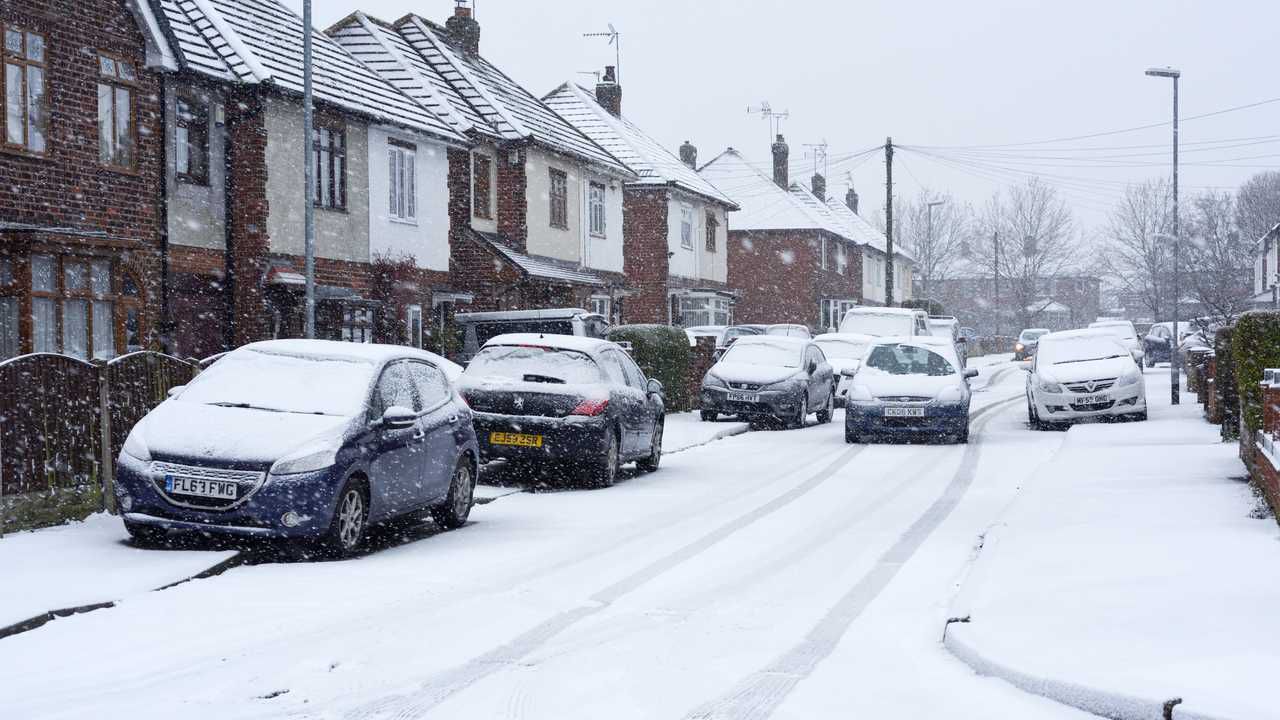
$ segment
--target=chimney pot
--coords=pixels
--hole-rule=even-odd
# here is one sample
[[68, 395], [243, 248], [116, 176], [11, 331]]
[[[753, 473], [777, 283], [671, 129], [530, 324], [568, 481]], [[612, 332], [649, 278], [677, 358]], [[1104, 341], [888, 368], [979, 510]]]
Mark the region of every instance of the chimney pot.
[[617, 83], [616, 66], [606, 66], [603, 78], [596, 86], [596, 96], [597, 102], [615, 117], [621, 117], [622, 97], [622, 87]]
[[474, 19], [471, 7], [465, 4], [465, 0], [460, 0], [453, 16], [446, 21], [446, 29], [465, 55], [472, 57], [478, 56], [481, 31], [479, 23]]
[[780, 187], [785, 190], [789, 190], [790, 186], [789, 179], [789, 147], [785, 141], [784, 136], [779, 133], [775, 142], [772, 146], [773, 159], [774, 163], [774, 182]]
[[819, 200], [825, 203], [826, 199], [826, 181], [823, 175], [819, 173], [815, 173], [812, 178], [811, 186], [813, 195]]
[[859, 214], [859, 197], [856, 191], [851, 185], [846, 194], [846, 204], [854, 214]]
[[696, 170], [697, 168], [697, 148], [687, 140], [679, 147], [679, 155], [682, 163]]

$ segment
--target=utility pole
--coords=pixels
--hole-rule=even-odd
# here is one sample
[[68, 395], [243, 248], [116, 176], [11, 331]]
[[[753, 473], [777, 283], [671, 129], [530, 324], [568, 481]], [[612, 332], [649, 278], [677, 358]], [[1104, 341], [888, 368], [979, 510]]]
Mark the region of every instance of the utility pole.
[[894, 306], [894, 246], [893, 183], [892, 178], [893, 156], [894, 149], [891, 137], [887, 137], [885, 146], [886, 162], [886, 270], [885, 303], [886, 307]]
[[304, 44], [303, 61], [304, 69], [304, 114], [303, 143], [305, 159], [304, 170], [304, 228], [305, 282], [305, 338], [312, 339], [316, 338], [315, 315], [315, 227], [314, 223], [315, 161], [313, 146], [313, 79], [312, 0], [303, 0]]
[[1001, 254], [999, 232], [997, 231], [993, 233], [994, 257], [994, 297], [995, 325], [995, 337], [1000, 338], [1000, 315], [1001, 311], [1000, 292], [1000, 274], [999, 270]]
[[1172, 124], [1173, 138], [1172, 157], [1173, 163], [1172, 180], [1173, 202], [1173, 318], [1173, 334], [1170, 358], [1171, 392], [1171, 404], [1180, 405], [1179, 311], [1179, 274], [1180, 237], [1178, 183], [1179, 115], [1179, 89], [1180, 71], [1173, 68], [1150, 68], [1144, 73], [1148, 76], [1173, 79], [1173, 120]]

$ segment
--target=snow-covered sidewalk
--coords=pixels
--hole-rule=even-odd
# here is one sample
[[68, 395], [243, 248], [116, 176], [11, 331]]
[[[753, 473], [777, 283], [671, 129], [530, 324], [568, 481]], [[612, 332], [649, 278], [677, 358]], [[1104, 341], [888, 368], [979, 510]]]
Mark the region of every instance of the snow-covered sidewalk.
[[33, 531], [8, 534], [0, 539], [0, 611], [0, 629], [49, 612], [115, 601], [192, 577], [236, 555], [234, 551], [154, 550], [136, 548], [129, 543], [128, 535], [118, 517], [98, 513], [81, 522]]
[[1167, 380], [1157, 371], [1148, 371], [1149, 423], [1075, 426], [1056, 455], [1026, 480], [1021, 494], [1001, 521], [986, 534], [977, 560], [963, 582], [951, 614], [970, 621], [948, 625], [946, 646], [981, 673], [1000, 676], [1027, 690], [1112, 718], [1161, 718], [1168, 702], [1180, 697], [1172, 718], [1278, 718], [1280, 709], [1274, 694], [1275, 672], [1280, 656], [1280, 532], [1274, 520], [1250, 517], [1256, 506], [1234, 444], [1220, 443], [1216, 428], [1205, 423], [1191, 395], [1177, 409], [1169, 404]]
[[698, 412], [672, 413], [666, 416], [663, 441], [663, 453], [674, 453], [748, 431], [748, 425], [744, 422], [739, 422], [734, 418], [723, 418], [715, 422], [703, 422]]

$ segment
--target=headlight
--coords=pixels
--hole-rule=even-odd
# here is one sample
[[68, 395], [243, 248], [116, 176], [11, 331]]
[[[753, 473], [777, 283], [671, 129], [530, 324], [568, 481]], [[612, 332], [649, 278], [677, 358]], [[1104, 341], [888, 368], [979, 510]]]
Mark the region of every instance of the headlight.
[[1025, 350], [1025, 346], [1021, 343], [1017, 343], [1014, 347], [1016, 352], [1021, 352]]
[[286, 475], [306, 473], [319, 471], [333, 466], [336, 462], [336, 447], [323, 447], [309, 446], [303, 450], [279, 460], [270, 468], [270, 475]]
[[726, 383], [712, 372], [708, 372], [704, 378], [703, 385], [709, 387], [717, 387], [722, 388], [727, 387]]
[[1119, 378], [1117, 382], [1117, 387], [1125, 387], [1137, 384], [1141, 379], [1142, 377], [1141, 373], [1134, 372], [1130, 373], [1127, 373]]
[[122, 453], [127, 455], [136, 460], [143, 462], [149, 462], [151, 459], [149, 449], [141, 437], [140, 428], [135, 427], [128, 435], [122, 447]]
[[963, 401], [964, 391], [960, 386], [954, 385], [943, 387], [936, 396], [936, 402], [940, 404], [958, 404]]
[[1046, 393], [1053, 393], [1055, 394], [1063, 392], [1063, 388], [1060, 383], [1041, 380], [1039, 383], [1039, 390]]
[[795, 390], [802, 381], [798, 378], [794, 377], [760, 387], [762, 391], [788, 391]]

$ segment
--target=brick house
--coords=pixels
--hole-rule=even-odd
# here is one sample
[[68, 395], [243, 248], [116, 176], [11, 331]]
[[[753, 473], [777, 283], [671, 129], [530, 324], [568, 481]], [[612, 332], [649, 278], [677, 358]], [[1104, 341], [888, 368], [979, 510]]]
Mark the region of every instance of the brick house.
[[731, 324], [736, 293], [728, 283], [728, 213], [737, 209], [735, 204], [696, 171], [697, 148], [686, 142], [677, 157], [627, 119], [622, 112], [622, 87], [617, 83], [615, 68], [609, 66], [593, 92], [569, 81], [544, 97], [544, 101], [582, 132], [625, 163], [639, 178], [624, 185], [625, 273], [634, 293], [628, 300], [628, 322], [674, 324], [687, 326]]
[[[176, 318], [172, 346], [177, 353], [200, 356], [260, 339], [301, 336], [303, 328], [304, 213], [308, 200], [315, 206], [317, 337], [363, 342], [380, 341], [427, 345], [426, 313], [440, 293], [453, 298], [449, 282], [448, 156], [469, 143], [444, 118], [412, 101], [322, 33], [314, 34], [315, 118], [311, 142], [303, 141], [302, 19], [275, 0], [163, 0], [156, 4], [152, 65], [163, 72], [157, 93], [164, 105], [166, 231], [171, 252], [172, 308]], [[315, 159], [315, 187], [305, 188], [303, 169], [306, 151]]]
[[863, 303], [862, 250], [850, 231], [830, 212], [822, 195], [822, 182], [815, 182], [819, 195], [789, 180], [789, 148], [780, 134], [773, 146], [774, 168], [771, 178], [731, 147], [702, 168], [700, 174], [721, 190], [739, 206], [728, 233], [728, 284], [741, 293], [735, 309], [735, 323], [796, 323], [824, 331], [836, 325], [844, 310]]
[[[863, 279], [862, 304], [884, 306], [886, 297], [887, 263], [887, 241], [885, 235], [874, 227], [859, 214], [859, 197], [851, 185], [842, 199], [834, 195], [826, 198], [827, 209], [845, 228], [850, 237], [855, 238], [861, 246]], [[916, 263], [911, 255], [896, 245], [894, 253], [894, 264], [896, 301], [910, 300], [914, 297], [912, 280]]]
[[31, 352], [61, 353], [83, 359], [103, 359], [151, 345], [161, 325], [163, 244], [159, 208], [160, 114], [157, 77], [146, 70], [145, 20], [138, 7], [122, 0], [53, 0], [38, 3], [0, 0], [0, 50], [4, 71], [0, 77], [5, 112], [0, 114], [0, 185], [8, 189], [0, 195], [0, 360]]
[[480, 27], [464, 2], [443, 27], [414, 14], [387, 23], [357, 12], [328, 29], [331, 37], [418, 104], [438, 112], [471, 142], [470, 150], [454, 149], [449, 153], [449, 190], [451, 225], [451, 271], [456, 284], [474, 294], [473, 310], [521, 309], [566, 306], [590, 308], [618, 322], [624, 315], [624, 299], [629, 293], [624, 272], [623, 217], [623, 184], [636, 178], [626, 166], [480, 55]]

